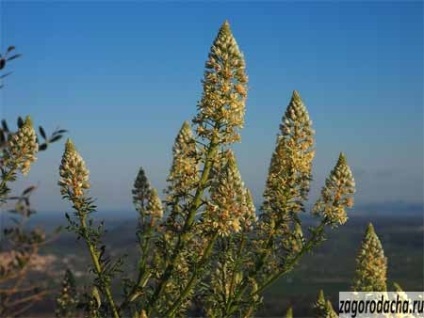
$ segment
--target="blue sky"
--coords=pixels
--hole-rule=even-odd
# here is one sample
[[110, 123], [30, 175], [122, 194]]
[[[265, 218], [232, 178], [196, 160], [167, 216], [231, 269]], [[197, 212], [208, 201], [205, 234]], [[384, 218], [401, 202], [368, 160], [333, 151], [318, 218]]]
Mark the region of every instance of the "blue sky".
[[[175, 136], [183, 121], [193, 117], [201, 92], [201, 80], [209, 48], [221, 24], [228, 19], [241, 49], [245, 54], [250, 87], [247, 105], [246, 125], [242, 132], [242, 143], [234, 146], [243, 178], [259, 204], [279, 124], [293, 89], [298, 90], [309, 110], [316, 132], [316, 153], [312, 199], [314, 199], [341, 151], [346, 154], [357, 181], [357, 204], [394, 202], [421, 203], [423, 199], [423, 6], [422, 2], [221, 2], [67, 2], [1, 1], [1, 51], [13, 44], [23, 56], [10, 65], [15, 73], [6, 79], [4, 89], [0, 90], [1, 116], [13, 123], [18, 115], [32, 114], [34, 121], [50, 131], [58, 126], [66, 128], [86, 161], [91, 173], [92, 194], [101, 210], [131, 209], [131, 186], [140, 166], [144, 167], [152, 184], [162, 190], [171, 162], [171, 150]], [[63, 148], [63, 141], [40, 155], [29, 177], [18, 183], [19, 188], [32, 183], [41, 185], [33, 201], [39, 211], [69, 210], [68, 203], [61, 201], [57, 185], [59, 164]]]

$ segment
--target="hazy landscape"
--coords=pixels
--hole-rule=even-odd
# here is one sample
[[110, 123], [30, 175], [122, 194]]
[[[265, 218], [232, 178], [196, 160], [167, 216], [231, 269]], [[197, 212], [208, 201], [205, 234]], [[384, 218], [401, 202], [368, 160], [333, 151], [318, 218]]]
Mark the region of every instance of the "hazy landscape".
[[[316, 298], [319, 290], [323, 288], [337, 309], [338, 291], [349, 291], [355, 267], [355, 257], [368, 222], [372, 222], [378, 232], [388, 259], [388, 283], [396, 282], [408, 291], [420, 291], [424, 289], [424, 228], [422, 207], [399, 203], [389, 206], [365, 206], [350, 213], [350, 218], [346, 225], [331, 232], [326, 242], [312, 254], [306, 256], [292, 273], [278, 282], [265, 292], [264, 304], [257, 316], [266, 317], [282, 317], [289, 305], [293, 306], [294, 314], [299, 317], [307, 317], [312, 315], [312, 305]], [[80, 288], [87, 283], [86, 279], [90, 262], [84, 243], [76, 240], [74, 235], [63, 230], [57, 239], [43, 248], [41, 253], [47, 260], [45, 269], [49, 269], [51, 276], [51, 287], [55, 289], [59, 288], [64, 268], [68, 267], [73, 270]], [[105, 241], [108, 251], [114, 256], [127, 254], [128, 264], [136, 264], [138, 257], [138, 249], [134, 233], [136, 228], [136, 212], [109, 211], [96, 213], [98, 218], [104, 217], [108, 230]], [[35, 216], [31, 225], [38, 224], [51, 231], [60, 225], [66, 226], [64, 215], [59, 212]], [[43, 302], [34, 307], [30, 314], [48, 317], [54, 312], [54, 293]], [[314, 220], [305, 214], [305, 229]], [[127, 268], [129, 275], [132, 268]], [[380, 209], [386, 209], [385, 213]]]

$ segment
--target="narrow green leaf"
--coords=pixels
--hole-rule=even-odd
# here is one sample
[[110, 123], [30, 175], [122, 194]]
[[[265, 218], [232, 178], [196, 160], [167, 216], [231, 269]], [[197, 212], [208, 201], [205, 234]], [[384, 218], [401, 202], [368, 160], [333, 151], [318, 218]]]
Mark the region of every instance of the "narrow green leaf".
[[45, 141], [47, 139], [45, 131], [43, 127], [41, 126], [39, 126], [39, 130], [40, 134]]

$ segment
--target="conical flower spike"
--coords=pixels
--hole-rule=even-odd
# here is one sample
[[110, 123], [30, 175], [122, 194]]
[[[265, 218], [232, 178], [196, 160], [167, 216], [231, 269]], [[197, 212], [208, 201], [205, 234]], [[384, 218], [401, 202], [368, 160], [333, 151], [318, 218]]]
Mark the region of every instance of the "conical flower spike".
[[89, 181], [89, 172], [87, 168], [83, 159], [77, 151], [75, 147], [69, 138], [66, 143], [64, 152], [59, 170], [60, 178], [58, 183], [60, 187], [61, 194], [72, 199], [77, 198], [83, 196], [84, 190], [90, 188]]
[[353, 207], [353, 195], [355, 192], [355, 182], [351, 171], [343, 154], [340, 154], [338, 161], [334, 169], [331, 171], [330, 175], [326, 180], [325, 186], [322, 189], [320, 199], [315, 204], [313, 210], [313, 214], [319, 214], [326, 218], [329, 224], [336, 226], [340, 224], [344, 224], [347, 220], [347, 215], [345, 209]]
[[134, 187], [132, 191], [133, 197], [133, 201], [134, 205], [140, 216], [144, 219], [145, 216], [150, 216], [157, 219], [162, 218], [163, 214], [163, 209], [161, 201], [157, 193], [156, 189], [152, 188], [144, 172], [143, 168], [140, 168], [136, 179], [134, 183]]
[[78, 299], [79, 295], [76, 286], [75, 279], [71, 271], [67, 269], [64, 277], [62, 283], [62, 288], [59, 295], [56, 299], [56, 312], [55, 310], [56, 317], [70, 318], [76, 316], [77, 307], [78, 303]]
[[387, 268], [387, 262], [382, 245], [376, 233], [371, 222], [368, 226], [356, 259], [357, 266], [353, 286], [353, 291], [375, 291], [379, 292], [387, 290], [386, 282]]
[[236, 41], [232, 33], [228, 22], [226, 21], [221, 27], [215, 40], [210, 50], [209, 56], [205, 66], [205, 71], [203, 83], [203, 94], [198, 106], [199, 114], [192, 120], [197, 126], [197, 134], [201, 137], [209, 140], [213, 140], [216, 143], [220, 142], [225, 144], [234, 142], [240, 139], [237, 129], [242, 128], [244, 123], [245, 103], [247, 95], [247, 77], [245, 71], [245, 63], [243, 55], [240, 51]]
[[4, 161], [5, 165], [10, 168], [17, 168], [25, 175], [29, 172], [31, 164], [36, 160], [35, 156], [38, 151], [37, 137], [32, 124], [31, 118], [27, 116], [23, 124], [16, 133], [10, 135], [6, 148], [5, 152]]
[[163, 210], [161, 201], [156, 190], [157, 189], [151, 189], [149, 193], [147, 206], [146, 209], [146, 215], [151, 215], [153, 219], [154, 218], [158, 219], [162, 218], [163, 214]]
[[318, 298], [315, 304], [313, 309], [314, 313], [314, 317], [319, 318], [337, 318], [338, 316], [334, 310], [332, 305], [330, 301], [325, 299], [325, 296], [323, 290], [320, 290]]
[[314, 157], [313, 140], [314, 132], [307, 110], [298, 93], [294, 90], [291, 100], [283, 117], [280, 127], [281, 132], [277, 140], [277, 145], [272, 157], [269, 169], [267, 181], [264, 193], [264, 203], [261, 209], [266, 213], [275, 213], [279, 215], [286, 214], [290, 212], [298, 212], [304, 210], [303, 201], [307, 199], [307, 195], [310, 187], [312, 163]]
[[135, 207], [135, 208], [139, 213], [143, 213], [141, 211], [145, 209], [146, 205], [146, 201], [149, 194], [150, 189], [150, 185], [143, 169], [144, 168], [140, 168], [134, 183], [134, 186], [132, 191], [133, 199], [133, 203]]
[[173, 161], [170, 173], [168, 177], [169, 186], [167, 190], [168, 194], [176, 197], [186, 195], [190, 192], [197, 183], [199, 178], [198, 173], [197, 155], [196, 146], [192, 131], [188, 122], [184, 122], [176, 138], [173, 149]]
[[233, 152], [230, 149], [227, 153], [227, 159], [226, 163], [222, 168], [214, 183], [211, 187], [211, 201], [208, 206], [204, 220], [208, 227], [216, 230], [222, 236], [227, 236], [232, 232], [239, 232], [242, 228], [242, 226], [245, 221], [246, 214], [249, 208], [246, 203], [246, 191], [237, 166]]

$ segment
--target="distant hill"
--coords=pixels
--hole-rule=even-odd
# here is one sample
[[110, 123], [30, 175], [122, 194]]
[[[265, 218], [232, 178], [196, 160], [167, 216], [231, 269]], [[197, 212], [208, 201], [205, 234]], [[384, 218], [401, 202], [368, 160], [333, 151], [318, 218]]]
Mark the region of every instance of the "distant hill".
[[404, 215], [412, 215], [410, 214], [419, 215], [424, 215], [424, 203], [410, 203], [403, 201], [392, 201], [394, 202], [377, 203], [373, 203], [369, 204], [359, 205], [353, 208], [353, 211], [362, 214], [367, 214], [367, 213], [383, 215], [391, 214]]
[[[394, 202], [377, 203], [358, 205], [348, 212], [349, 218], [360, 216], [370, 219], [375, 217], [394, 216], [404, 216], [413, 217], [417, 216], [423, 219], [424, 215], [424, 203], [410, 203], [402, 201], [392, 201]], [[101, 210], [92, 214], [96, 220], [105, 220], [107, 230], [112, 230], [118, 226], [128, 222], [134, 224], [137, 218], [137, 212], [128, 210], [104, 211]], [[53, 212], [55, 211], [45, 212], [41, 211], [32, 216], [28, 224], [29, 227], [40, 227], [44, 229], [48, 232], [53, 230], [59, 226], [66, 226], [67, 224], [65, 216], [65, 212]], [[10, 224], [11, 220], [8, 212], [0, 213], [0, 227], [3, 228]], [[309, 213], [303, 213], [302, 217], [305, 221], [314, 219]], [[67, 212], [72, 215], [70, 208]], [[259, 211], [258, 206], [256, 211]]]

